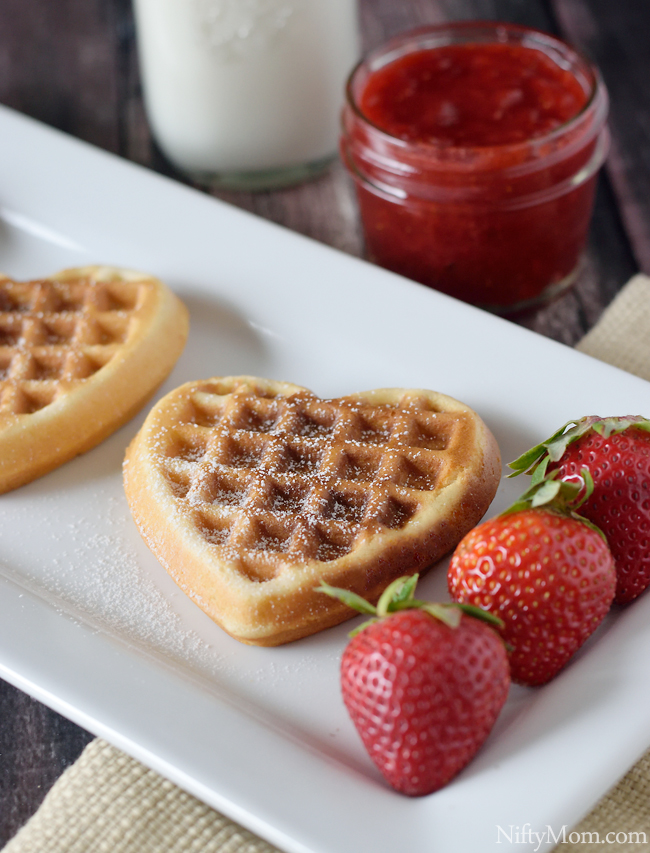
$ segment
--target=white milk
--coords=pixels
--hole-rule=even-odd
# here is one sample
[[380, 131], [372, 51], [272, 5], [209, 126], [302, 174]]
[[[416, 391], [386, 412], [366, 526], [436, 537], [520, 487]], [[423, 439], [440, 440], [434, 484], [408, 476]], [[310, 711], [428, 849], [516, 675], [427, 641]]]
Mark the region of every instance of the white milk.
[[169, 159], [181, 170], [200, 176], [227, 177], [227, 173], [294, 171], [306, 166], [316, 168], [335, 154], [338, 142], [340, 110], [343, 102], [345, 81], [358, 57], [356, 0], [134, 0], [140, 60], [147, 114], [156, 140]]

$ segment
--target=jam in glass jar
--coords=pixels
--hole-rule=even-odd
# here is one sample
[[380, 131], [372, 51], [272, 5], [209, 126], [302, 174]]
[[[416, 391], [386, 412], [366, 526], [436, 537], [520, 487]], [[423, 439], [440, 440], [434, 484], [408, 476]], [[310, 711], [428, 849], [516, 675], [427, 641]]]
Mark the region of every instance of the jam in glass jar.
[[607, 92], [596, 68], [567, 44], [548, 34], [515, 25], [486, 22], [472, 22], [422, 28], [399, 36], [368, 55], [356, 67], [348, 80], [340, 154], [355, 182], [368, 257], [380, 265], [467, 302], [503, 314], [528, 309], [557, 295], [575, 280], [586, 241], [593, 205], [596, 175], [608, 151]]

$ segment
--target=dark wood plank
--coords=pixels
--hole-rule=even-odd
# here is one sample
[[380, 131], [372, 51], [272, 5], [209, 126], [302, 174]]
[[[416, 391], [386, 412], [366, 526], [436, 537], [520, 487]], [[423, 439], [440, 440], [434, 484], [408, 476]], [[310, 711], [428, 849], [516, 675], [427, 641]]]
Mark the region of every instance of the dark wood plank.
[[606, 307], [629, 278], [640, 269], [648, 272], [650, 259], [650, 159], [647, 155], [650, 145], [650, 98], [645, 81], [650, 71], [650, 57], [644, 37], [650, 26], [650, 9], [634, 0], [613, 4], [596, 0], [549, 0], [549, 7], [556, 19], [553, 30], [591, 57], [599, 67], [610, 93], [611, 103], [609, 125], [613, 140], [612, 150], [600, 178], [584, 270], [572, 291], [556, 303], [521, 321], [525, 326], [573, 346], [597, 321]]
[[607, 167], [636, 262], [643, 271], [650, 274], [650, 86], [650, 52], [648, 45], [650, 19], [648, 3], [637, 0], [551, 0], [563, 34], [590, 55], [600, 69], [610, 94], [610, 124], [612, 135], [612, 148]]
[[417, 26], [432, 24], [439, 24], [455, 20], [499, 20], [513, 22], [550, 31], [554, 28], [553, 19], [544, 2], [522, 2], [522, 0], [439, 0], [435, 2], [428, 0], [405, 0], [399, 3], [394, 0], [360, 0], [360, 17], [362, 25], [363, 44], [365, 51], [377, 45], [387, 38], [401, 31]]
[[67, 766], [74, 762], [92, 736], [69, 721], [0, 680], [0, 848], [4, 845], [36, 809], [49, 789]]
[[22, 0], [3, 0], [0, 4], [0, 56], [2, 71], [0, 75], [0, 102], [105, 149], [116, 151], [118, 146], [117, 70], [115, 66], [115, 10], [113, 2], [92, 2], [82, 3], [77, 0], [59, 0], [55, 3], [39, 0], [27, 3]]

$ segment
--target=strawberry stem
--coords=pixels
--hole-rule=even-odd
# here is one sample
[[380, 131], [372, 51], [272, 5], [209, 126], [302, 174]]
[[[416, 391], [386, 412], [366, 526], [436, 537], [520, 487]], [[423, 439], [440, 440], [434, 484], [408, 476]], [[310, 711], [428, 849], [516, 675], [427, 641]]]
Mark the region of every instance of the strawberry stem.
[[379, 617], [384, 617], [390, 612], [396, 609], [404, 609], [402, 605], [411, 606], [415, 587], [419, 578], [418, 573], [412, 576], [399, 578], [391, 583], [383, 592], [378, 602], [376, 612]]
[[449, 602], [445, 603], [429, 602], [414, 598], [414, 593], [419, 577], [417, 573], [413, 575], [401, 577], [392, 582], [383, 592], [376, 607], [355, 593], [344, 589], [332, 586], [322, 581], [317, 590], [341, 601], [348, 606], [362, 613], [371, 614], [373, 618], [366, 621], [350, 632], [350, 636], [355, 636], [371, 624], [394, 613], [409, 609], [420, 609], [452, 628], [457, 628], [463, 614], [480, 619], [497, 628], [503, 628], [503, 622], [495, 615], [472, 605]]

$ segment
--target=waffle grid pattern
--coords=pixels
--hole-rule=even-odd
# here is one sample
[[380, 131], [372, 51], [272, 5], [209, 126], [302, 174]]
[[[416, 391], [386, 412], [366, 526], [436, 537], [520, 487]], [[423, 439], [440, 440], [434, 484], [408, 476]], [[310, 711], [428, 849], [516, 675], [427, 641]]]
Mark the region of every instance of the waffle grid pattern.
[[100, 282], [87, 277], [69, 281], [43, 280], [27, 282], [0, 280], [0, 417], [29, 414], [40, 410], [71, 391], [76, 385], [92, 376], [112, 359], [129, 337], [131, 316], [140, 303], [142, 283], [125, 281]]
[[433, 411], [427, 401], [411, 394], [395, 405], [371, 405], [341, 400], [322, 400], [306, 392], [290, 396], [237, 391], [225, 395], [215, 386], [193, 391], [185, 415], [165, 431], [159, 457], [164, 478], [183, 512], [188, 514], [208, 546], [216, 546], [221, 557], [235, 561], [250, 580], [270, 581], [286, 563], [330, 562], [351, 553], [365, 532], [375, 534], [383, 530], [400, 530], [413, 518], [436, 487], [460, 425], [459, 415]]

